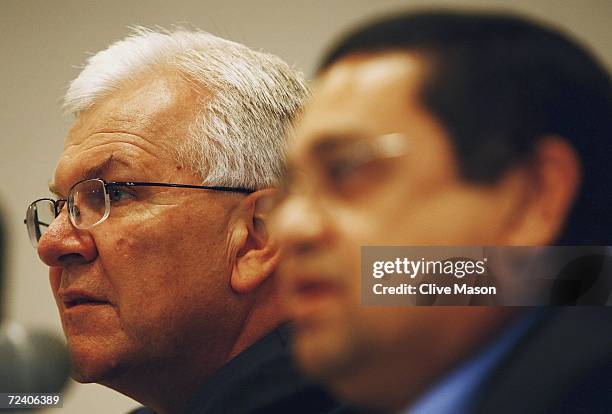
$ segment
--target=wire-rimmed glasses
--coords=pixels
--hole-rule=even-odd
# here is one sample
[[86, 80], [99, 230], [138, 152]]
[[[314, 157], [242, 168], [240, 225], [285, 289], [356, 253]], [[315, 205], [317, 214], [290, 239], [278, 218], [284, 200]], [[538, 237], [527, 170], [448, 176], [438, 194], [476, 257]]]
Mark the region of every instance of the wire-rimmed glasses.
[[166, 183], [144, 182], [107, 182], [102, 179], [95, 178], [80, 181], [73, 185], [69, 191], [66, 199], [55, 200], [48, 198], [43, 198], [36, 200], [29, 205], [24, 222], [27, 227], [28, 235], [33, 246], [37, 248], [39, 240], [66, 204], [70, 220], [73, 226], [79, 229], [88, 229], [101, 223], [108, 218], [112, 202], [121, 200], [125, 195], [120, 189], [128, 187], [141, 187], [146, 186], [201, 189], [228, 192], [235, 192], [249, 194], [255, 190], [238, 187], [206, 186]]

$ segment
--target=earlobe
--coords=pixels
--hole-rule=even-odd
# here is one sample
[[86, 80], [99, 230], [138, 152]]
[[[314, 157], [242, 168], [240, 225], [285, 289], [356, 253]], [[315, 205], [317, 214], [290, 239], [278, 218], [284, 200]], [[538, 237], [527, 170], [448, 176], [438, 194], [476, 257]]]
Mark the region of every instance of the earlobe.
[[279, 263], [281, 254], [279, 245], [268, 236], [267, 225], [267, 214], [259, 205], [262, 198], [268, 196], [269, 190], [260, 190], [248, 196], [245, 200], [243, 215], [240, 219], [242, 230], [242, 237], [238, 237], [240, 245], [237, 251], [231, 276], [231, 287], [236, 293], [247, 294], [253, 291], [267, 280], [273, 274]]
[[529, 179], [522, 205], [516, 208], [524, 211], [513, 232], [509, 236], [506, 244], [515, 245], [541, 245], [553, 243], [564, 225], [578, 190], [580, 179], [580, 163], [577, 155], [571, 145], [563, 137], [553, 136], [542, 138], [535, 151], [529, 166], [525, 167], [528, 172]]

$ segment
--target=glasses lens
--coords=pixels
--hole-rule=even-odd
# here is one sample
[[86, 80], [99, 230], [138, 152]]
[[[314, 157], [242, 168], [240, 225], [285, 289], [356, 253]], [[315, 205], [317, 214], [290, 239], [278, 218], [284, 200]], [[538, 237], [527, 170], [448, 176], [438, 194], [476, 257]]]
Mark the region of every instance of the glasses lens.
[[33, 246], [36, 248], [41, 237], [47, 230], [52, 221], [55, 219], [54, 203], [50, 200], [44, 199], [43, 200], [39, 200], [31, 204], [28, 208], [26, 216], [26, 220], [27, 228], [30, 240]]
[[69, 212], [74, 225], [78, 228], [84, 229], [92, 226], [105, 219], [108, 214], [108, 199], [106, 195], [105, 188], [103, 181], [96, 179], [79, 182], [73, 189], [69, 203]]

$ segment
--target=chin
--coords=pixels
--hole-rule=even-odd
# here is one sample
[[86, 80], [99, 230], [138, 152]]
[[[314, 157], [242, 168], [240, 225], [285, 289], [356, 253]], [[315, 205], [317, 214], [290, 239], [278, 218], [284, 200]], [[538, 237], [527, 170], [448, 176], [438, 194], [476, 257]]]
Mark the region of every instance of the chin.
[[334, 381], [343, 376], [348, 371], [350, 371], [354, 360], [354, 348], [348, 331], [344, 329], [310, 329], [297, 332], [294, 339], [294, 349], [297, 360], [300, 367], [309, 377], [327, 383]]
[[356, 346], [348, 331], [344, 331], [345, 336], [339, 334], [339, 330], [336, 330], [335, 335], [329, 337], [315, 336], [310, 334], [296, 335], [294, 346], [294, 353], [300, 368], [308, 377], [325, 386], [333, 395], [342, 400], [358, 406], [376, 411], [381, 410], [385, 411], [388, 407], [381, 405], [379, 399], [372, 395], [372, 381], [373, 377], [363, 362], [370, 359], [364, 354], [363, 347]]
[[111, 381], [122, 374], [126, 369], [126, 365], [120, 355], [111, 348], [106, 347], [102, 344], [93, 344], [86, 342], [70, 340], [69, 343], [69, 348], [72, 364], [72, 371], [71, 375], [74, 380], [80, 383], [103, 383]]

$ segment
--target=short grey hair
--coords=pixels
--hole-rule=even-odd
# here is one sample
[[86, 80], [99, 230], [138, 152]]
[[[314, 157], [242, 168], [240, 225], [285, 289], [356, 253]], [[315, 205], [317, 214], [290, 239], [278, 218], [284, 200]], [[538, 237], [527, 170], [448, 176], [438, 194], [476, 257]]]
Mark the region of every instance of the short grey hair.
[[76, 115], [95, 104], [97, 100], [118, 90], [122, 82], [135, 77], [144, 71], [164, 66], [176, 68], [200, 94], [200, 109], [189, 127], [188, 138], [176, 148], [177, 160], [200, 175], [204, 183], [211, 185], [236, 186], [257, 189], [275, 185], [284, 172], [284, 160], [286, 143], [308, 92], [302, 73], [293, 69], [277, 56], [252, 50], [245, 46], [201, 31], [150, 29], [134, 26], [131, 35], [89, 58], [82, 72], [70, 84], [64, 99], [64, 111]]

